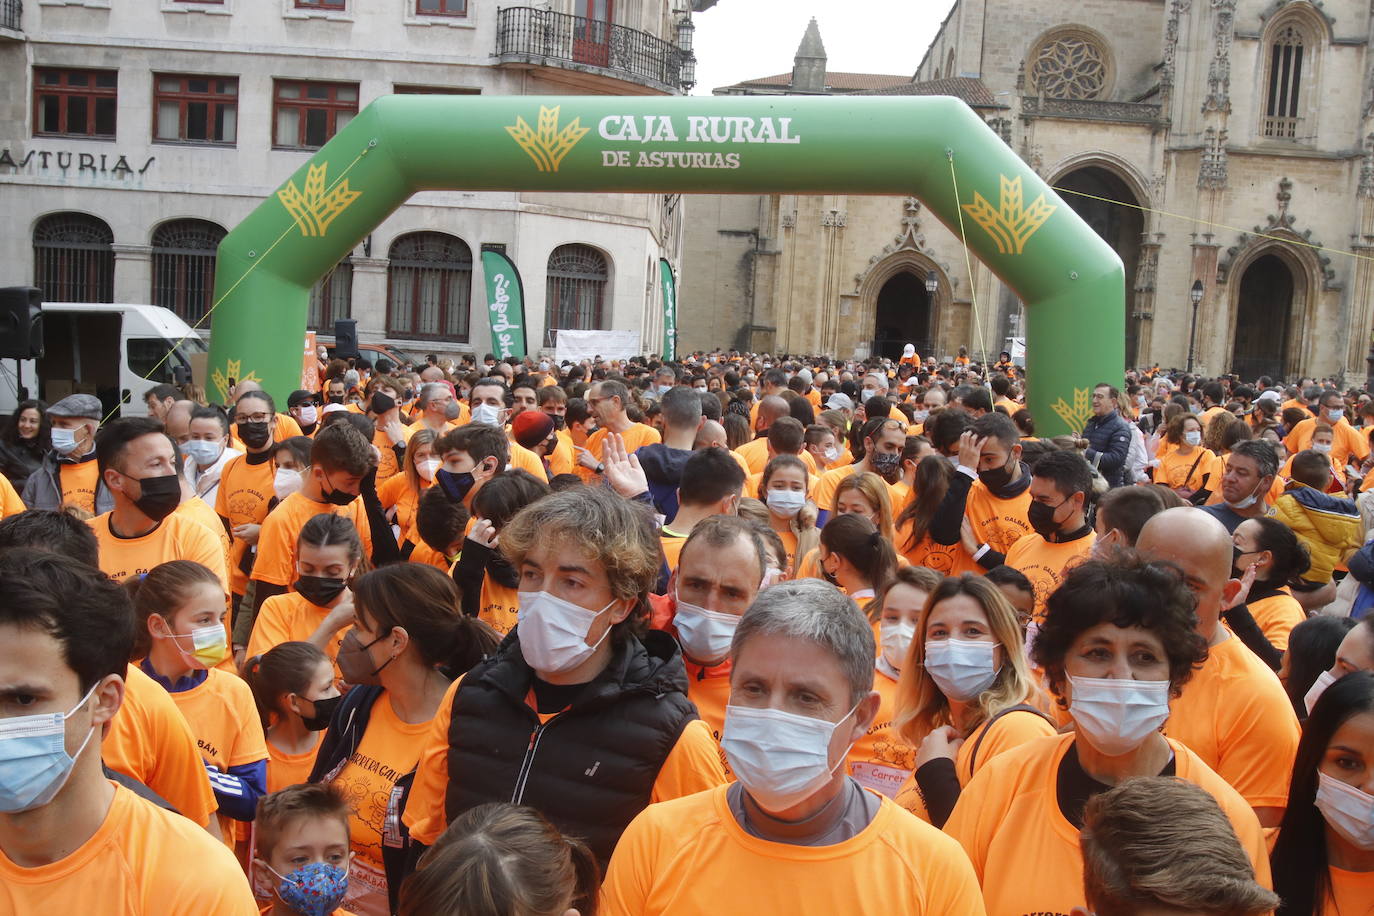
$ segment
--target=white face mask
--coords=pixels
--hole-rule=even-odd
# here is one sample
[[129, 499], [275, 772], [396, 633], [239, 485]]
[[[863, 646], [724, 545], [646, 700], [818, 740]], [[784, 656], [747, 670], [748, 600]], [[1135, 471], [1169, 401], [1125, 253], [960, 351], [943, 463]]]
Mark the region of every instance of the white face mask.
[[855, 712], [857, 705], [837, 723], [773, 709], [760, 709], [727, 705], [721, 745], [736, 776], [745, 789], [766, 812], [781, 812], [798, 804], [816, 793], [846, 759], [847, 749], [833, 765], [829, 758], [829, 745], [835, 730]]
[[1313, 443], [1311, 446], [1312, 450], [1321, 454], [1330, 454], [1333, 447], [1332, 443]]
[[1337, 679], [1330, 671], [1322, 671], [1304, 696], [1304, 703], [1309, 715], [1320, 697]]
[[880, 624], [880, 645], [883, 659], [892, 669], [900, 671], [915, 633], [915, 622], [883, 621]]
[[418, 474], [421, 479], [432, 482], [437, 469], [441, 466], [441, 462], [436, 459], [427, 459], [419, 462], [416, 468]]
[[54, 450], [61, 455], [70, 455], [75, 451], [77, 444], [76, 430], [72, 430], [53, 427], [50, 431], [52, 445]]
[[1356, 847], [1366, 851], [1374, 850], [1374, 797], [1323, 772], [1318, 771], [1318, 785], [1314, 802], [1323, 815], [1328, 825]]
[[183, 454], [195, 461], [198, 468], [206, 468], [212, 466], [224, 451], [224, 444], [201, 440], [190, 440], [182, 446]]
[[1242, 510], [1247, 509], [1252, 506], [1259, 500], [1258, 488], [1248, 496], [1238, 501], [1234, 502], [1223, 500], [1226, 505], [1234, 510]]
[[948, 638], [926, 642], [924, 667], [946, 697], [957, 702], [967, 702], [976, 698], [994, 682], [1000, 669], [995, 664], [996, 643]]
[[833, 446], [825, 450], [824, 455], [825, 461], [828, 463], [832, 463], [838, 460], [841, 455], [840, 448]]
[[1157, 731], [1169, 717], [1169, 682], [1126, 679], [1104, 679], [1069, 676], [1072, 689], [1070, 711], [1077, 729], [1089, 744], [1108, 756], [1120, 756], [1138, 747], [1153, 732]]
[[503, 410], [493, 405], [483, 403], [472, 408], [470, 422], [494, 426], [501, 426]]
[[922, 424], [929, 418], [929, 411], [924, 409], [913, 411], [913, 424]]
[[1183, 439], [1189, 446], [1196, 446], [1200, 445], [1202, 439], [1202, 435], [1200, 431], [1191, 430], [1184, 432]]
[[615, 603], [614, 599], [597, 612], [544, 592], [535, 592], [519, 592], [518, 631], [521, 651], [526, 663], [537, 672], [556, 674], [571, 670], [586, 661], [611, 632], [609, 626], [593, 646], [586, 643], [586, 638], [596, 618]]
[[806, 496], [803, 491], [783, 490], [768, 490], [766, 498], [766, 502], [771, 512], [781, 518], [794, 518], [805, 504]]
[[1332, 422], [1336, 422], [1342, 419], [1344, 414], [1344, 408], [1338, 408], [1336, 409], [1330, 409], [1325, 412], [1328, 419]]
[[299, 418], [299, 422], [308, 426], [316, 423], [318, 416], [318, 408], [313, 405], [308, 405], [299, 408], [300, 413]]
[[684, 602], [675, 596], [677, 602], [674, 622], [683, 651], [692, 661], [707, 666], [719, 665], [728, 657], [731, 643], [740, 618], [735, 615], [714, 612], [699, 606]]
[[291, 495], [301, 490], [303, 486], [303, 476], [299, 471], [285, 468], [278, 468], [275, 473], [273, 482], [274, 492], [279, 501], [283, 501]]

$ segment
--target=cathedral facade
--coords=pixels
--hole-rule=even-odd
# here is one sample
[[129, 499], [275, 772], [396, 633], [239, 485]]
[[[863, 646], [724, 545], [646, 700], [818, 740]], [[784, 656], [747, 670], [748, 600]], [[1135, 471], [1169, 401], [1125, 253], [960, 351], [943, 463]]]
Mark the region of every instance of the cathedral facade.
[[[1117, 251], [1125, 266], [1126, 365], [1157, 364], [1215, 374], [1365, 377], [1374, 314], [1374, 17], [1368, 4], [1344, 0], [1090, 0], [1070, 5], [1042, 0], [957, 0], [912, 77], [828, 72], [818, 25], [811, 23], [790, 72], [717, 89], [716, 94], [955, 95], [963, 99]], [[989, 269], [965, 253], [958, 226], [941, 225], [916, 199], [820, 195], [688, 196], [678, 349], [719, 346], [839, 355], [897, 354], [908, 341], [923, 355], [946, 356], [963, 346], [993, 355], [1025, 327], [1021, 302]], [[1071, 358], [1073, 341], [1029, 341], [1028, 346], [1057, 346]]]

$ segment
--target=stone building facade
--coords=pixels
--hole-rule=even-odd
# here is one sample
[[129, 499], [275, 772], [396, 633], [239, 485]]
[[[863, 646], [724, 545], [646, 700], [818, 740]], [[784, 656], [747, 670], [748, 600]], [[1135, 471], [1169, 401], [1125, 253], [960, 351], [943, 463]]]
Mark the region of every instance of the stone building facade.
[[[1193, 364], [1202, 373], [1364, 376], [1374, 314], [1374, 20], [1369, 5], [1346, 0], [1089, 0], [1070, 5], [1039, 0], [957, 0], [911, 78], [901, 84], [852, 88], [814, 79], [816, 41], [804, 40], [793, 71], [809, 93], [954, 94], [966, 101], [1119, 252], [1126, 270], [1127, 364], [1187, 367], [1195, 319], [1190, 290], [1201, 283]], [[839, 354], [894, 353], [909, 340], [924, 354], [946, 355], [961, 345], [994, 353], [1024, 328], [1020, 302], [984, 265], [967, 261], [958, 233], [934, 220], [915, 199], [809, 195], [741, 198], [689, 198], [684, 280], [680, 293], [682, 347], [723, 345]], [[838, 311], [838, 320], [822, 327], [817, 316]], [[747, 82], [717, 92], [749, 91]]]
[[[477, 0], [0, 0], [0, 79], [11, 90], [0, 96], [0, 196], [11, 229], [0, 238], [0, 285], [39, 285], [49, 300], [165, 304], [193, 323], [209, 308], [217, 242], [364, 105], [387, 93], [677, 95], [690, 85], [689, 53], [679, 45], [692, 10], [711, 6], [702, 0], [560, 0], [520, 6]], [[657, 260], [679, 264], [681, 207], [677, 196], [448, 192], [418, 194], [384, 221], [321, 283], [312, 299], [310, 326], [330, 335], [335, 318], [355, 317], [362, 342], [387, 342], [409, 352], [485, 352], [490, 346], [477, 254], [484, 243], [502, 243], [523, 273], [531, 345], [548, 344], [558, 327], [638, 329], [646, 342], [661, 339], [662, 309]]]

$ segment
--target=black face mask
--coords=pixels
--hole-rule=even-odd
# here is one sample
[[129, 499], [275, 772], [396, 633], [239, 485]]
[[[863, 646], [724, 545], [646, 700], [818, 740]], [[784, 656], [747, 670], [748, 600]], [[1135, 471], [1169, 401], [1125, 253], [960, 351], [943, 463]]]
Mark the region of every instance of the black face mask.
[[550, 415], [554, 425], [554, 430], [561, 430], [565, 428], [566, 424], [566, 417], [561, 415]]
[[457, 503], [461, 503], [475, 484], [474, 475], [470, 472], [454, 473], [441, 468], [436, 473], [435, 478], [451, 501]]
[[380, 685], [378, 674], [394, 659], [389, 659], [380, 666], [374, 667], [370, 656], [367, 651], [383, 637], [379, 636], [370, 643], [363, 645], [354, 630], [350, 630], [342, 641], [336, 661], [345, 682], [351, 685]]
[[1028, 512], [1028, 520], [1033, 530], [1047, 540], [1058, 530], [1059, 524], [1054, 520], [1054, 516], [1059, 506], [1051, 506], [1033, 500], [1029, 505]]
[[342, 578], [322, 577], [301, 575], [293, 584], [296, 592], [313, 604], [322, 607], [330, 605], [347, 587], [346, 581]]
[[139, 479], [141, 493], [139, 497], [133, 501], [136, 507], [145, 515], [156, 522], [160, 522], [176, 510], [181, 500], [181, 487], [179, 477], [175, 474]]
[[303, 725], [310, 731], [322, 731], [328, 728], [336, 709], [343, 698], [342, 694], [332, 697], [309, 701], [314, 708], [314, 714], [310, 716], [301, 715]]
[[264, 447], [270, 439], [269, 422], [249, 422], [238, 424], [238, 436], [248, 448], [258, 449]]
[[343, 507], [348, 505], [358, 498], [358, 494], [351, 494], [333, 487], [326, 476], [326, 482], [331, 488], [326, 491], [322, 491], [322, 497], [324, 501], [332, 505]]
[[327, 398], [327, 403], [334, 404], [343, 404], [345, 400], [345, 395], [329, 395]]
[[978, 472], [978, 478], [989, 489], [995, 492], [999, 491], [1010, 483], [1013, 475], [1013, 470], [1016, 466], [1015, 462], [1000, 467], [983, 470]]

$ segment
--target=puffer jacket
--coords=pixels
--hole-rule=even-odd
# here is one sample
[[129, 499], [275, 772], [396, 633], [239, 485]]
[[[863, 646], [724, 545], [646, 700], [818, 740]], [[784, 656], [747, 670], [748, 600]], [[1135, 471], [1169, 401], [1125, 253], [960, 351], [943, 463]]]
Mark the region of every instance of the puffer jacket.
[[1304, 580], [1317, 584], [1325, 584], [1331, 581], [1333, 570], [1362, 544], [1359, 510], [1353, 501], [1323, 493], [1298, 482], [1292, 482], [1275, 502], [1275, 517], [1287, 525], [1308, 548], [1312, 566], [1303, 576]]

